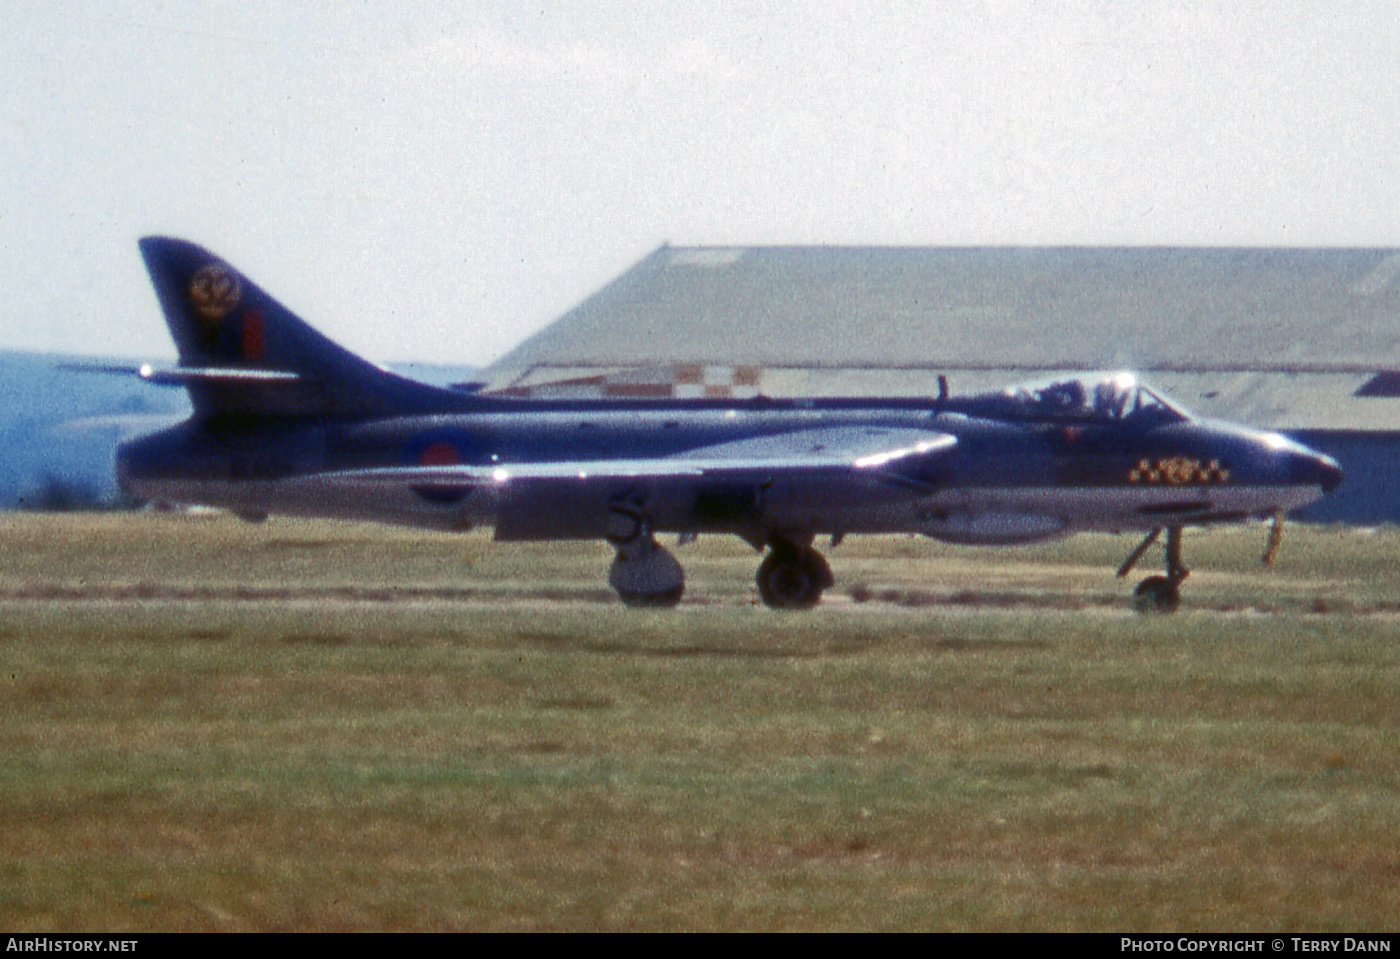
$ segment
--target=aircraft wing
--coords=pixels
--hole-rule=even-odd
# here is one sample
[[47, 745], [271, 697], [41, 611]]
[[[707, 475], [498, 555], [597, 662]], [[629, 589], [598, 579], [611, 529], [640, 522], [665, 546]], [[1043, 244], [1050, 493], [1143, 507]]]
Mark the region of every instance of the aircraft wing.
[[665, 457], [494, 463], [487, 465], [446, 465], [387, 467], [316, 474], [306, 479], [358, 486], [458, 489], [533, 480], [600, 480], [648, 478], [716, 477], [761, 474], [764, 478], [836, 470], [868, 471], [872, 476], [902, 483], [917, 483], [896, 468], [943, 455], [957, 445], [955, 436], [939, 432], [875, 427], [842, 427], [798, 431], [700, 447]]
[[942, 432], [865, 426], [821, 428], [757, 437], [699, 448], [659, 460], [663, 463], [696, 463], [707, 473], [767, 471], [782, 473], [843, 469], [866, 470], [876, 473], [888, 471], [899, 464], [915, 461], [922, 462], [946, 453], [957, 444], [956, 437]]

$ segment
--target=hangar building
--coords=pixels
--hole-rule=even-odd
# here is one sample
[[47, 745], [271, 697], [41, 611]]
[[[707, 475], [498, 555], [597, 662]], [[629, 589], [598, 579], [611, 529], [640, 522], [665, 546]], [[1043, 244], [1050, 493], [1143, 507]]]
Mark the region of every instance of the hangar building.
[[490, 389], [529, 395], [715, 396], [914, 395], [935, 393], [937, 374], [946, 374], [955, 393], [994, 389], [1065, 370], [1133, 368], [1197, 413], [1284, 431], [1339, 458], [1349, 475], [1337, 493], [1301, 514], [1314, 521], [1400, 522], [1400, 249], [1155, 248], [703, 248], [663, 246], [491, 366], [484, 375]]

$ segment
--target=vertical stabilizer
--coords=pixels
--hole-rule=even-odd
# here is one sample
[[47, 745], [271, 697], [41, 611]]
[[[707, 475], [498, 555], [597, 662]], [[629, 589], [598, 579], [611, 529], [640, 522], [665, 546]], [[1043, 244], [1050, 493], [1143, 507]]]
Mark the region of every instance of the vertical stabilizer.
[[380, 416], [451, 411], [468, 405], [467, 398], [392, 374], [340, 347], [317, 332], [223, 260], [195, 244], [171, 238], [147, 237], [138, 243], [179, 354], [180, 379], [188, 388], [198, 415], [309, 416]]

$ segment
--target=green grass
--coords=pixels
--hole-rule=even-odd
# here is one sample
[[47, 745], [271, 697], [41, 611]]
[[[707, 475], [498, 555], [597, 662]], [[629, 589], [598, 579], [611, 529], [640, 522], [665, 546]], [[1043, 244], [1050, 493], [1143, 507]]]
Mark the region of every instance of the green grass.
[[829, 554], [840, 583], [815, 613], [782, 615], [755, 605], [754, 554], [741, 544], [708, 539], [677, 551], [690, 576], [687, 603], [665, 614], [624, 610], [603, 587], [609, 551], [593, 543], [526, 547], [360, 526], [275, 522], [252, 528], [223, 517], [4, 516], [0, 534], [0, 926], [17, 931], [239, 929], [767, 929], [1384, 930], [1400, 925], [1400, 657], [1391, 566], [1400, 549], [1396, 533], [1291, 529], [1277, 570], [1257, 568], [1264, 532], [1189, 534], [1183, 612], [1173, 617], [1135, 617], [1113, 569], [1133, 543], [1100, 536], [1012, 551], [966, 550], [898, 538], [848, 542]]

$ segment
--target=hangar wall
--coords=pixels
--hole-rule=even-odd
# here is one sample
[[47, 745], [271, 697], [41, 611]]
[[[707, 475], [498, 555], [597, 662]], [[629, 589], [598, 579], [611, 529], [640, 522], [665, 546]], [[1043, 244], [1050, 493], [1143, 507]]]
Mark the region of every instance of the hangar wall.
[[1342, 484], [1330, 495], [1296, 513], [1298, 519], [1310, 522], [1376, 525], [1383, 523], [1400, 524], [1400, 432], [1378, 432], [1298, 430], [1288, 432], [1304, 443], [1335, 458], [1344, 468], [1346, 475]]

